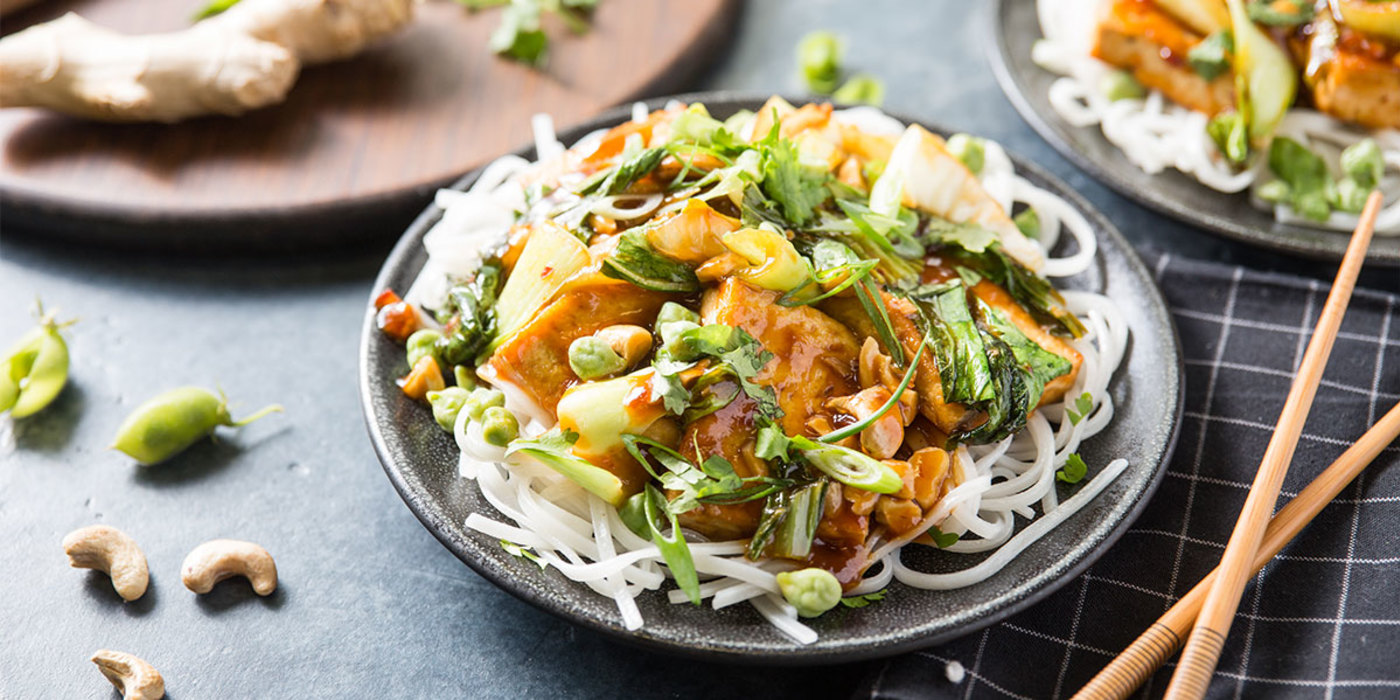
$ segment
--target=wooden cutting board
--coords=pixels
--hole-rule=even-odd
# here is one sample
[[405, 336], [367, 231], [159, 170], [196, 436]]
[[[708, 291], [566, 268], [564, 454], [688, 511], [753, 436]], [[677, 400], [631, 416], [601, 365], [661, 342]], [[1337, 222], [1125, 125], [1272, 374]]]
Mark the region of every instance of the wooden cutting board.
[[[573, 35], [553, 17], [545, 17], [551, 41], [548, 65], [540, 71], [496, 57], [485, 47], [499, 11], [468, 12], [449, 0], [424, 0], [412, 25], [349, 61], [305, 69], [285, 103], [236, 118], [208, 117], [172, 125], [116, 125], [92, 123], [31, 109], [0, 109], [0, 214], [4, 224], [50, 236], [144, 248], [174, 248], [191, 251], [313, 248], [397, 233], [439, 186], [507, 151], [531, 141], [530, 115], [549, 112], [561, 130], [606, 108], [638, 97], [678, 91], [702, 68], [718, 61], [735, 19], [737, 0], [600, 0], [588, 35]], [[125, 33], [179, 30], [206, 0], [51, 0], [5, 18], [2, 31], [7, 34], [71, 11]]]

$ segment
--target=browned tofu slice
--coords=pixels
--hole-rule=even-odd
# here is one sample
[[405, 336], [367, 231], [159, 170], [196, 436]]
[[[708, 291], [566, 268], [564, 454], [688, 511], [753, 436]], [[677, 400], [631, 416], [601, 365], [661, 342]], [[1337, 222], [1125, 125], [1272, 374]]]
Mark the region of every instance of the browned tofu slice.
[[[705, 293], [700, 311], [705, 324], [720, 323], [744, 329], [775, 356], [755, 378], [756, 382], [773, 388], [784, 415], [780, 423], [788, 435], [804, 434], [808, 419], [823, 411], [825, 400], [850, 394], [858, 389], [856, 370], [859, 347], [853, 332], [828, 315], [808, 306], [787, 308], [776, 304], [779, 293], [760, 289], [731, 276]], [[767, 464], [753, 455], [757, 422], [756, 403], [741, 394], [725, 408], [686, 425], [680, 444], [682, 452], [698, 461], [715, 454], [730, 460], [739, 476], [766, 475]], [[681, 515], [682, 524], [709, 537], [730, 539], [752, 535], [762, 510], [760, 501], [734, 505], [707, 505]], [[738, 388], [731, 383], [722, 383], [714, 389], [727, 395]]]
[[1343, 120], [1357, 123], [1370, 128], [1400, 128], [1400, 54], [1392, 54], [1392, 59], [1387, 61], [1342, 45], [1327, 60], [1319, 60], [1308, 79], [1314, 104], [1321, 111]]
[[1209, 115], [1232, 109], [1235, 103], [1233, 72], [1227, 72], [1208, 82], [1189, 67], [1186, 61], [1188, 51], [1203, 38], [1151, 3], [1140, 0], [1114, 0], [1099, 25], [1092, 53], [1096, 58], [1129, 71], [1143, 85], [1157, 89], [1174, 102]]
[[856, 372], [859, 344], [850, 329], [818, 309], [808, 306], [784, 307], [776, 304], [779, 293], [758, 288], [731, 276], [706, 292], [702, 300], [701, 315], [705, 324], [720, 323], [741, 328], [750, 334], [775, 357], [756, 378], [756, 382], [773, 387], [784, 415], [781, 425], [789, 435], [801, 434], [809, 418], [819, 412], [827, 399], [850, 394], [857, 390]]
[[652, 325], [661, 305], [671, 297], [667, 294], [645, 290], [626, 282], [609, 278], [595, 272], [583, 275], [567, 283], [545, 307], [494, 352], [487, 364], [498, 382], [507, 382], [519, 388], [543, 410], [552, 416], [563, 392], [580, 381], [568, 364], [568, 349], [573, 340], [591, 334], [604, 327], [616, 324]]
[[1001, 311], [1022, 333], [1045, 350], [1068, 360], [1071, 364], [1071, 371], [1047, 383], [1038, 405], [1044, 405], [1061, 400], [1073, 385], [1084, 357], [1067, 340], [1051, 333], [1038, 323], [1030, 313], [1013, 299], [1005, 289], [987, 280], [982, 280], [970, 290], [988, 305]]

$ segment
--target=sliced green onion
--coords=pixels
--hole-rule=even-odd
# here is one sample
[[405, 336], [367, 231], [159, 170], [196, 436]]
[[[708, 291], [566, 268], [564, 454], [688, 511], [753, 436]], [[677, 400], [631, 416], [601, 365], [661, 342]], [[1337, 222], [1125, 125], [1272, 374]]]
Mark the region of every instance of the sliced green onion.
[[616, 507], [621, 506], [626, 498], [624, 486], [618, 476], [571, 453], [571, 446], [578, 438], [577, 434], [556, 429], [534, 439], [516, 439], [509, 444], [505, 454], [509, 456], [518, 452], [527, 454], [575, 482], [585, 489]]
[[897, 493], [903, 486], [903, 479], [891, 467], [857, 450], [837, 445], [818, 442], [802, 436], [794, 436], [789, 439], [811, 465], [836, 480], [851, 487], [883, 494]]
[[[645, 490], [644, 516], [653, 541], [657, 546], [667, 564], [678, 587], [685, 592], [692, 603], [698, 606], [701, 600], [698, 577], [690, 550], [682, 532], [676, 515], [665, 507], [665, 499], [661, 492], [649, 483]], [[668, 538], [661, 532], [657, 525], [663, 512], [671, 525], [671, 533]]]
[[824, 443], [833, 443], [857, 434], [876, 421], [895, 407], [916, 373], [919, 360], [928, 342], [924, 340], [919, 346], [903, 378], [890, 398], [875, 412], [858, 422], [818, 437], [817, 440]]
[[862, 280], [855, 285], [858, 300], [875, 327], [880, 340], [897, 365], [901, 367], [905, 366], [904, 350], [894, 332], [886, 307], [878, 292], [868, 281]]
[[[879, 260], [867, 259], [814, 273], [807, 283], [786, 292], [776, 302], [779, 306], [790, 307], [809, 305], [839, 294], [867, 277], [879, 264]], [[842, 273], [847, 273], [846, 278], [834, 287], [814, 297], [802, 297], [806, 290], [815, 284], [821, 285], [837, 278]]]

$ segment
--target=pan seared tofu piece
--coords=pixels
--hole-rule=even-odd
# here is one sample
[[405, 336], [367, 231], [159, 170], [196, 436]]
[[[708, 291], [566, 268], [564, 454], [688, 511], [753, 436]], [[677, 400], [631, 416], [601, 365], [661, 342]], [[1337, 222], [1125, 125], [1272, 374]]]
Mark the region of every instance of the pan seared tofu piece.
[[568, 364], [568, 347], [574, 340], [615, 324], [631, 324], [650, 327], [663, 303], [672, 297], [663, 293], [645, 290], [623, 281], [613, 279], [596, 272], [584, 273], [565, 284], [550, 302], [498, 348], [486, 364], [494, 375], [494, 382], [506, 382], [517, 387], [552, 417], [560, 398], [568, 388], [580, 381]]
[[[964, 431], [980, 424], [986, 420], [985, 414], [961, 404], [945, 402], [940, 373], [933, 352], [926, 352], [920, 357], [919, 366], [915, 375], [914, 384], [919, 401], [919, 412], [946, 435]], [[918, 312], [911, 301], [882, 293], [894, 332], [903, 347], [905, 356], [912, 358], [924, 337], [917, 324]], [[869, 337], [878, 337], [874, 326], [858, 301], [853, 297], [834, 297], [822, 303], [821, 308], [853, 330], [862, 341]]]
[[1169, 99], [1188, 108], [1211, 115], [1234, 108], [1235, 101], [1233, 72], [1228, 71], [1210, 81], [1205, 80], [1190, 67], [1186, 60], [1188, 51], [1204, 38], [1146, 0], [1113, 0], [1099, 23], [1092, 55], [1108, 63], [1129, 71], [1142, 85], [1159, 90]]
[[[1329, 51], [1311, 48], [1318, 43], [1316, 39], [1308, 45], [1308, 55], [1304, 57], [1304, 64], [1308, 66], [1307, 82], [1311, 90], [1313, 102], [1319, 110], [1340, 119], [1372, 128], [1400, 128], [1400, 53], [1380, 43], [1361, 39], [1354, 35]], [[1370, 53], [1360, 50], [1363, 46], [1372, 48]]]
[[[780, 294], [755, 287], [731, 276], [704, 294], [700, 313], [705, 324], [719, 323], [742, 328], [775, 356], [754, 379], [758, 383], [773, 388], [784, 415], [779, 423], [788, 435], [805, 434], [807, 420], [823, 411], [826, 400], [858, 391], [857, 368], [859, 345], [853, 333], [838, 321], [811, 306], [783, 307], [775, 303]], [[715, 453], [731, 461], [740, 476], [766, 475], [767, 464], [753, 454], [758, 419], [756, 403], [741, 393], [727, 407], [686, 425], [681, 441], [681, 452], [699, 461]], [[730, 539], [752, 535], [762, 510], [761, 501], [735, 505], [706, 505], [679, 516], [682, 524], [708, 537]], [[724, 381], [715, 390], [727, 393], [739, 387]]]
[[1084, 357], [1065, 339], [1051, 333], [1038, 323], [1028, 311], [1014, 300], [1004, 288], [984, 279], [971, 288], [972, 293], [990, 306], [999, 310], [1026, 336], [1042, 348], [1069, 361], [1071, 365], [1071, 371], [1047, 383], [1038, 405], [1044, 405], [1061, 400], [1074, 384]]

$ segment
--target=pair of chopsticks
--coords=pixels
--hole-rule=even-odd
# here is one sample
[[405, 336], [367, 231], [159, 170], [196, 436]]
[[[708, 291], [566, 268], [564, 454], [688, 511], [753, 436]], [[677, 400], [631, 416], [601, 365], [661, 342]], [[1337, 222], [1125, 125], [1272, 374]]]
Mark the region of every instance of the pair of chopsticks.
[[1400, 433], [1400, 404], [1393, 408], [1337, 460], [1274, 516], [1270, 517], [1305, 422], [1371, 240], [1382, 197], [1378, 191], [1371, 194], [1348, 247], [1246, 501], [1219, 565], [1073, 697], [1088, 699], [1126, 698], [1185, 644], [1179, 664], [1165, 695], [1166, 700], [1197, 700], [1206, 694], [1246, 583], [1293, 538]]

